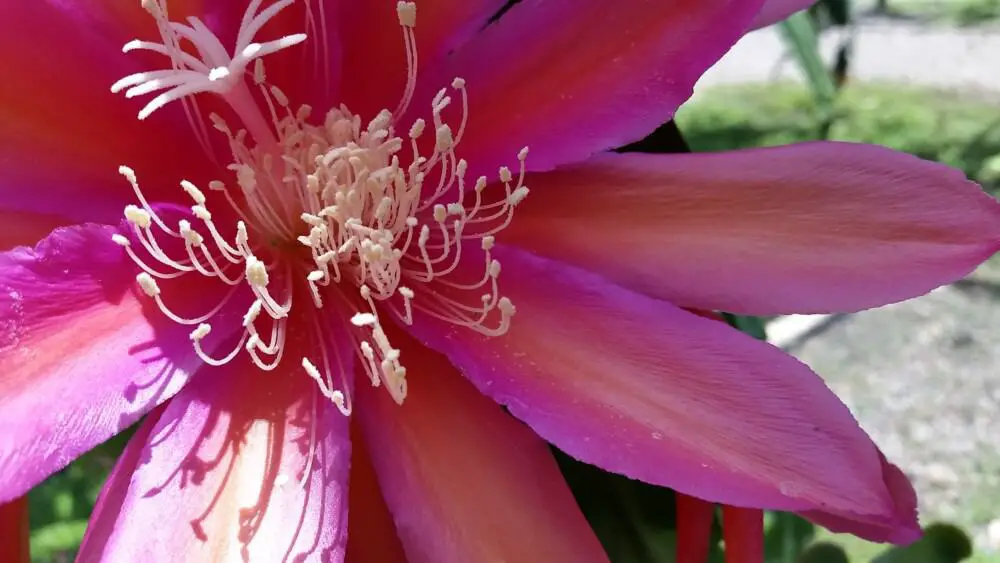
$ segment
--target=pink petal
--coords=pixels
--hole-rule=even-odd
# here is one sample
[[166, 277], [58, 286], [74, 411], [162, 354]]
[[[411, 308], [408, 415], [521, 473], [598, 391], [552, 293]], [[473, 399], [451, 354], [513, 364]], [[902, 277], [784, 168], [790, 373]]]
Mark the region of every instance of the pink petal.
[[403, 361], [408, 368], [409, 391], [403, 406], [396, 405], [384, 390], [359, 385], [358, 416], [382, 490], [410, 563], [461, 563], [476, 561], [515, 561], [519, 563], [564, 561], [583, 562], [608, 560], [580, 512], [546, 444], [467, 383], [444, 358], [405, 338], [394, 338], [393, 344], [401, 347]]
[[546, 256], [580, 265], [627, 287], [685, 306], [762, 315], [796, 312], [853, 311], [907, 299], [963, 277], [1000, 248], [1000, 205], [956, 170], [881, 147], [843, 143], [812, 143], [714, 154], [676, 155], [606, 154], [588, 162], [527, 178], [533, 192], [517, 210], [512, 225], [500, 238]]
[[915, 525], [884, 479], [878, 451], [847, 409], [810, 369], [779, 350], [719, 323], [613, 285], [596, 275], [508, 248], [495, 248], [495, 256], [503, 265], [500, 287], [518, 308], [507, 335], [489, 339], [421, 315], [413, 329], [429, 344], [445, 354], [481, 391], [507, 407], [541, 436], [572, 456], [614, 472], [714, 502], [739, 506], [787, 510], [813, 510], [882, 524], [886, 529], [905, 529]]
[[[920, 538], [921, 532], [915, 525], [901, 528], [888, 527], [883, 523], [853, 516], [844, 516], [808, 510], [801, 515], [837, 533], [848, 533], [873, 541], [891, 542], [898, 544], [909, 544]], [[918, 505], [916, 494], [908, 479], [898, 467], [888, 462], [880, 452], [883, 477], [896, 503], [897, 512], [908, 521], [916, 524]]]
[[[353, 111], [367, 121], [383, 109], [393, 110], [402, 96], [407, 77], [406, 53], [394, 1], [343, 0], [337, 4], [340, 14], [344, 72], [342, 100]], [[502, 8], [507, 0], [420, 0], [418, 4], [416, 34], [419, 77], [424, 74], [423, 68], [430, 68], [486, 26], [488, 20]], [[430, 118], [430, 105], [422, 105], [413, 108], [426, 118]], [[446, 82], [437, 85], [436, 89], [448, 85], [453, 77], [448, 77]]]
[[148, 61], [121, 53], [121, 45], [153, 24], [137, 2], [113, 3], [92, 0], [70, 3], [52, 0], [0, 3], [0, 69], [17, 80], [7, 80], [0, 94], [0, 210], [23, 210], [56, 215], [79, 221], [117, 222], [122, 208], [134, 198], [128, 185], [116, 172], [122, 163], [136, 169], [141, 178], [162, 180], [143, 183], [151, 199], [167, 190], [176, 195], [177, 183], [183, 176], [194, 180], [206, 176], [207, 159], [198, 152], [179, 106], [160, 111], [143, 124], [135, 118], [140, 106], [108, 91], [112, 83], [125, 75], [163, 66], [162, 56]]
[[186, 327], [145, 319], [143, 304], [131, 291], [134, 271], [118, 246], [109, 240], [114, 228], [91, 225], [57, 229], [33, 249], [22, 247], [0, 254], [0, 419], [0, 501], [16, 497], [81, 454], [126, 427], [159, 402], [173, 395], [200, 363], [192, 349]]
[[817, 2], [815, 0], [766, 0], [763, 6], [751, 25], [750, 29], [756, 29], [774, 24], [785, 19], [794, 13], [808, 8]]
[[430, 97], [457, 76], [467, 80], [470, 99], [469, 122], [458, 153], [469, 161], [469, 177], [496, 173], [496, 166], [513, 162], [516, 154], [525, 144], [532, 149], [527, 164], [534, 170], [544, 170], [637, 140], [674, 115], [675, 110], [689, 97], [696, 80], [738, 40], [761, 5], [763, 0], [687, 0], [595, 2], [524, 0], [423, 76], [413, 110], [426, 113]]
[[[243, 357], [221, 368], [207, 368], [163, 409], [161, 417], [147, 422], [123, 458], [92, 519], [80, 553], [81, 560], [170, 561], [343, 561], [346, 538], [346, 501], [350, 448], [347, 417], [316, 393], [315, 386], [295, 359], [301, 355], [301, 348], [272, 372], [262, 372]], [[131, 480], [117, 477], [131, 472]]]

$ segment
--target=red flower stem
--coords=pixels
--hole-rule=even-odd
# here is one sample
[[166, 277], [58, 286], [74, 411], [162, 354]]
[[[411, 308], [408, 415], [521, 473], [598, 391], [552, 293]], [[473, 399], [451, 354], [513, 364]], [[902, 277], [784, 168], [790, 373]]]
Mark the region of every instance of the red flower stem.
[[714, 511], [714, 504], [697, 498], [676, 493], [677, 536], [676, 551], [676, 563], [705, 563], [709, 552]]
[[764, 541], [763, 510], [753, 509], [723, 506], [723, 534], [725, 545], [726, 563], [764, 563]]
[[30, 563], [29, 538], [28, 503], [26, 496], [0, 505], [0, 561], [7, 563]]

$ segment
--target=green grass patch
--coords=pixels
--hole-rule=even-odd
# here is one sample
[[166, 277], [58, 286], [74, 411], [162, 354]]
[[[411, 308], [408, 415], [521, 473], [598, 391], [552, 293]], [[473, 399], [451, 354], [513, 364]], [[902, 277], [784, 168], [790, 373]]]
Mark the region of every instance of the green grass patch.
[[969, 26], [993, 22], [1000, 19], [1000, 0], [890, 0], [889, 7], [893, 14], [923, 18], [927, 18], [945, 23]]
[[[965, 99], [953, 93], [908, 87], [884, 85], [854, 85], [844, 88], [835, 105], [833, 125], [830, 129], [829, 139], [879, 144], [951, 165], [964, 170], [969, 177], [981, 182], [995, 193], [1000, 187], [1000, 161], [989, 161], [1000, 153], [1000, 105], [981, 100]], [[820, 139], [820, 131], [815, 104], [807, 87], [791, 84], [770, 84], [720, 87], [701, 93], [679, 111], [676, 122], [695, 151], [712, 151], [776, 145]]]

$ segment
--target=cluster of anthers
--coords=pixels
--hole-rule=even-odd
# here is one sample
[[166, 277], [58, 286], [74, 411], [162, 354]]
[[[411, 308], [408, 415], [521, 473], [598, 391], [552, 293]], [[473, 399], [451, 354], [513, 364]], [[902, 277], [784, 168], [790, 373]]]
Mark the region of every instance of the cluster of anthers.
[[[395, 116], [404, 115], [414, 93], [417, 63], [415, 39], [416, 7], [413, 2], [398, 2], [397, 11], [407, 57], [407, 85], [396, 111], [382, 111], [366, 124], [342, 105], [329, 111], [318, 125], [309, 121], [313, 109], [305, 105], [293, 109], [284, 93], [266, 80], [262, 57], [305, 41], [304, 33], [262, 43], [253, 42], [258, 30], [296, 0], [280, 0], [260, 11], [263, 0], [251, 0], [243, 17], [232, 56], [203, 22], [192, 16], [186, 25], [168, 20], [166, 0], [141, 0], [142, 6], [157, 22], [162, 42], [130, 41], [123, 51], [149, 51], [169, 57], [171, 68], [125, 76], [110, 88], [129, 98], [161, 91], [138, 113], [141, 120], [172, 102], [180, 101], [200, 143], [211, 154], [201, 110], [190, 96], [207, 91], [229, 104], [244, 126], [234, 132], [218, 114], [208, 116], [214, 128], [226, 136], [231, 151], [233, 182], [213, 181], [207, 187], [228, 203], [235, 221], [235, 237], [229, 240], [209, 209], [207, 195], [186, 179], [179, 184], [193, 201], [192, 220], [180, 220], [174, 228], [148, 204], [131, 168], [119, 169], [134, 190], [139, 202], [124, 209], [133, 236], [115, 235], [115, 239], [142, 270], [136, 278], [140, 287], [173, 322], [196, 326], [190, 336], [196, 351], [208, 365], [224, 365], [244, 350], [261, 370], [273, 370], [282, 359], [294, 294], [308, 292], [313, 306], [308, 314], [315, 346], [313, 358], [303, 357], [300, 363], [322, 393], [346, 414], [351, 413], [349, 378], [336, 346], [328, 346], [334, 322], [342, 322], [355, 342], [354, 350], [375, 387], [383, 385], [398, 403], [406, 397], [406, 369], [383, 329], [381, 312], [410, 325], [415, 311], [488, 335], [504, 334], [516, 309], [498, 290], [500, 263], [491, 256], [495, 233], [509, 225], [515, 208], [529, 192], [523, 184], [527, 147], [518, 154], [520, 170], [516, 177], [505, 167], [498, 172], [507, 194], [490, 204], [484, 201], [485, 176], [466, 185], [467, 163], [454, 153], [467, 124], [468, 102], [464, 80], [455, 78], [450, 93], [460, 95], [463, 116], [456, 132], [443, 120], [442, 113], [453, 101], [448, 89], [441, 89], [432, 101], [433, 148], [427, 157], [419, 149], [428, 124], [417, 118], [403, 138], [396, 131]], [[216, 279], [230, 287], [217, 306], [194, 319], [179, 315], [166, 305], [158, 282], [190, 274]], [[243, 318], [240, 342], [222, 357], [211, 356], [201, 343], [212, 329], [211, 320], [245, 286], [254, 298]], [[468, 281], [455, 276], [468, 240], [477, 240], [485, 258], [483, 275]], [[306, 7], [307, 26], [326, 40], [325, 18]], [[169, 256], [163, 242], [173, 238], [185, 254]], [[332, 299], [337, 315], [319, 313]], [[307, 252], [290, 250], [287, 245], [306, 247]], [[132, 247], [137, 240], [145, 257]], [[269, 331], [259, 327], [269, 321]]]

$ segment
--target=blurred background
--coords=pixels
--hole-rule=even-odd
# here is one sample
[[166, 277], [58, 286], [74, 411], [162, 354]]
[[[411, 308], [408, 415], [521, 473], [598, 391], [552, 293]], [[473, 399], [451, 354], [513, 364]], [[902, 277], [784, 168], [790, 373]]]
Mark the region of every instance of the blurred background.
[[[676, 122], [694, 151], [781, 144], [820, 138], [881, 144], [958, 167], [1000, 196], [1000, 0], [833, 0], [819, 3], [810, 13], [748, 35], [700, 81], [694, 99], [681, 109]], [[814, 367], [848, 405], [887, 455], [906, 470], [920, 494], [923, 525], [943, 520], [958, 525], [972, 537], [976, 550], [973, 562], [1000, 561], [1000, 289], [1000, 261], [996, 257], [968, 279], [906, 303], [849, 316], [792, 317], [768, 320], [768, 337]], [[836, 537], [851, 549], [852, 560], [865, 561], [879, 549]]]
[[[813, 10], [747, 36], [699, 83], [694, 98], [678, 113], [676, 124], [693, 151], [707, 151], [825, 139], [877, 143], [956, 166], [1000, 195], [1000, 0], [822, 0]], [[789, 515], [768, 515], [768, 563], [863, 561], [905, 563], [1000, 562], [1000, 284], [1000, 260], [995, 259], [967, 279], [911, 302], [849, 316], [796, 316], [766, 320], [767, 338], [805, 360], [824, 376], [886, 453], [912, 477], [921, 497], [922, 523], [948, 522], [931, 535], [940, 540], [932, 549], [891, 551], [847, 537], [831, 535]], [[640, 490], [644, 486], [560, 459], [567, 477], [615, 562], [672, 561], [672, 519], [669, 492]], [[98, 491], [126, 439], [118, 436], [36, 488], [30, 495], [33, 560], [40, 562], [72, 561]], [[803, 549], [818, 542], [829, 544], [804, 555]], [[762, 322], [748, 328], [762, 337]]]

